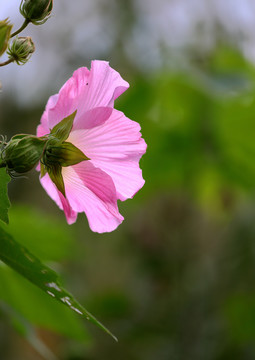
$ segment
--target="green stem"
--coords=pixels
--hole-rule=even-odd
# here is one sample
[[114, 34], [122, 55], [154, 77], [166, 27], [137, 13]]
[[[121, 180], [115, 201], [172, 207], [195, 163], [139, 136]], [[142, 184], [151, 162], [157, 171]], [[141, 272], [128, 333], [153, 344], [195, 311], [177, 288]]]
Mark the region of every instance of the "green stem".
[[16, 59], [12, 58], [9, 58], [8, 60], [2, 63], [0, 63], [0, 67], [3, 66], [7, 65], [11, 63]]
[[15, 36], [25, 29], [29, 23], [31, 21], [27, 19], [26, 18], [22, 25], [17, 31], [12, 34], [11, 34], [10, 38], [14, 37]]

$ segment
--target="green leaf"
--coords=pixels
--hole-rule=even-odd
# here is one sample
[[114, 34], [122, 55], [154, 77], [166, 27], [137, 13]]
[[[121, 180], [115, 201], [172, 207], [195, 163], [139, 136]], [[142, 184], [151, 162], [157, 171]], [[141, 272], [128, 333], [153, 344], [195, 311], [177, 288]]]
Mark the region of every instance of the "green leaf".
[[47, 170], [44, 164], [41, 162], [40, 165], [40, 175], [42, 179], [46, 174], [47, 172]]
[[[21, 322], [31, 326], [31, 324], [41, 328], [47, 329], [84, 343], [88, 344], [91, 338], [85, 326], [83, 319], [74, 312], [65, 306], [61, 306], [55, 299], [42, 291], [15, 271], [0, 261], [0, 309], [7, 313], [8, 319], [12, 319], [21, 326]], [[78, 250], [73, 241], [76, 234], [76, 230], [65, 223], [35, 208], [31, 208], [28, 206], [13, 204], [9, 211], [10, 225], [3, 225], [4, 229], [21, 244], [29, 249], [36, 256], [40, 258], [43, 262], [52, 263], [73, 259]], [[30, 336], [26, 332], [22, 336]]]
[[39, 288], [35, 286], [6, 265], [1, 263], [0, 270], [0, 286], [1, 290], [0, 295], [0, 305], [4, 310], [8, 311], [8, 318], [16, 318], [16, 322], [20, 324], [24, 323], [28, 325], [31, 324], [62, 334], [70, 338], [76, 339], [80, 342], [88, 342], [90, 337], [87, 332], [81, 317], [78, 317], [75, 313], [64, 306], [62, 306], [46, 293], [43, 293]]
[[8, 19], [4, 19], [6, 20], [0, 21], [0, 56], [4, 53], [7, 47], [10, 37], [11, 33], [12, 25], [9, 24]]
[[5, 168], [1, 168], [0, 171], [0, 220], [1, 220], [7, 224], [9, 223], [8, 212], [9, 207], [10, 209], [10, 202], [8, 197], [7, 186], [10, 180], [10, 176], [6, 173], [6, 169]]
[[9, 266], [53, 298], [57, 300], [75, 312], [99, 327], [111, 336], [117, 341], [116, 337], [90, 313], [75, 300], [73, 296], [64, 289], [60, 284], [58, 276], [55, 272], [45, 265], [27, 249], [14, 240], [14, 239], [0, 227], [0, 258], [5, 264]]
[[68, 137], [72, 128], [74, 119], [76, 115], [77, 111], [77, 110], [72, 113], [72, 114], [65, 118], [56, 125], [52, 129], [50, 134], [57, 138], [57, 139], [61, 141], [65, 141]]

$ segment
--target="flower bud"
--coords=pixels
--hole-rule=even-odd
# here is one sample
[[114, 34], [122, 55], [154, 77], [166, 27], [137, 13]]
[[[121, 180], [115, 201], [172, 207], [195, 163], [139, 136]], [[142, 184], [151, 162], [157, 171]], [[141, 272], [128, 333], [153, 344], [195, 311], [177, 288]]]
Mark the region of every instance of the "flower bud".
[[4, 148], [1, 153], [1, 160], [0, 167], [6, 167], [10, 171], [14, 171], [18, 173], [24, 173], [31, 170], [39, 161], [43, 153], [46, 141], [45, 139], [30, 135], [22, 134], [13, 137]]
[[49, 17], [53, 7], [53, 0], [22, 0], [20, 6], [20, 12], [25, 19], [29, 22], [31, 22], [35, 25], [39, 25], [45, 23]]
[[7, 48], [8, 42], [10, 38], [11, 33], [12, 25], [10, 25], [8, 19], [4, 19], [6, 20], [0, 21], [0, 56], [5, 52]]
[[24, 65], [30, 58], [32, 54], [35, 50], [35, 47], [31, 37], [16, 37], [13, 41], [11, 46], [8, 47], [8, 49], [7, 53], [9, 56], [9, 58], [11, 58], [19, 65]]

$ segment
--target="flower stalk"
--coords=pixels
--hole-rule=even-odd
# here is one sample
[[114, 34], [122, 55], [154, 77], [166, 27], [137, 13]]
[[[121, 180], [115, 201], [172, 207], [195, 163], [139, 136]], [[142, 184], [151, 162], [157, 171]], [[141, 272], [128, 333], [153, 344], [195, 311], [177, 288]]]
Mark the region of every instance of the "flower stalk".
[[0, 67], [5, 66], [15, 61], [15, 59], [13, 58], [9, 58], [9, 59], [2, 63], [0, 63]]
[[27, 27], [30, 22], [30, 20], [26, 19], [25, 19], [22, 25], [18, 30], [11, 34], [10, 38], [11, 38], [17, 35], [21, 32]]

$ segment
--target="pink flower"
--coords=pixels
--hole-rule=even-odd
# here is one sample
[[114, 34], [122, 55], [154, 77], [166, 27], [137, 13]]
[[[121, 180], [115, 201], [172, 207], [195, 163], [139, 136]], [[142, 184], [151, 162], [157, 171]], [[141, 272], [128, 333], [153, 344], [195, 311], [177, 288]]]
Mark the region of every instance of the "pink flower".
[[90, 72], [86, 67], [80, 68], [74, 72], [73, 76], [63, 85], [58, 94], [51, 96], [49, 99], [37, 130], [37, 136], [39, 137], [49, 134], [52, 128], [77, 110], [70, 133], [66, 141], [78, 148], [89, 160], [82, 161], [75, 165], [62, 167], [62, 175], [64, 183], [65, 194], [60, 192], [47, 173], [40, 179], [42, 185], [48, 194], [64, 212], [69, 224], [75, 223], [78, 212], [85, 212], [91, 229], [99, 233], [113, 231], [124, 220], [118, 209], [117, 200], [125, 200], [131, 197], [145, 184], [139, 164], [139, 160], [146, 150], [146, 143], [141, 137], [139, 124], [129, 119], [121, 112], [113, 108], [115, 99], [123, 93], [130, 85], [122, 79], [118, 72], [112, 69], [106, 61], [92, 61]]

